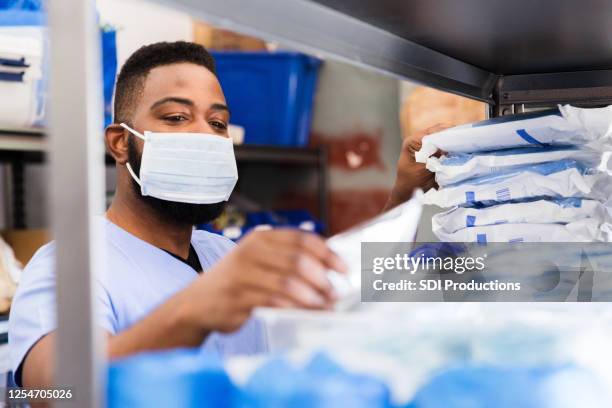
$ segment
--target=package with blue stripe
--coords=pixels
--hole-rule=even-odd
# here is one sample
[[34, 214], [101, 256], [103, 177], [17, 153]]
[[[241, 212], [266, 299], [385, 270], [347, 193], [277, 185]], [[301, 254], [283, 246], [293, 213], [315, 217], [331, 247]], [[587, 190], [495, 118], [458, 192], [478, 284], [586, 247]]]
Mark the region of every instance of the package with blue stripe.
[[559, 146], [561, 147], [519, 148], [507, 149], [478, 153], [454, 153], [438, 157], [431, 157], [427, 159], [426, 168], [435, 173], [436, 182], [440, 187], [458, 183], [469, 179], [476, 178], [503, 172], [509, 172], [530, 165], [567, 159], [572, 159], [585, 165], [594, 168], [600, 163], [602, 159], [600, 151], [574, 146]]
[[470, 227], [461, 229], [452, 233], [447, 233], [442, 230], [437, 230], [436, 235], [441, 241], [448, 242], [484, 243], [495, 242], [562, 242], [566, 243], [573, 242], [590, 242], [607, 240], [607, 234], [601, 230], [601, 223], [595, 218], [586, 218], [566, 224], [558, 223], [526, 223], [504, 224]]
[[[49, 72], [48, 34], [46, 24], [45, 0], [0, 0], [0, 128], [17, 128], [44, 127], [46, 123], [46, 111], [47, 85]], [[116, 33], [114, 28], [107, 25], [100, 29], [105, 110], [105, 125], [111, 122], [112, 96], [117, 67], [116, 50]]]
[[610, 160], [612, 156], [612, 107], [588, 109], [567, 106], [559, 106], [559, 110], [500, 118], [447, 130], [424, 138], [420, 158], [435, 175], [438, 188], [429, 190], [424, 196], [424, 203], [451, 209], [432, 217], [432, 231], [440, 240], [450, 242], [577, 242], [610, 241], [612, 228], [610, 207], [612, 192]]
[[588, 218], [594, 219], [600, 223], [607, 221], [609, 216], [603, 204], [595, 200], [576, 198], [570, 198], [545, 200], [541, 199], [533, 201], [501, 204], [483, 208], [455, 207], [445, 212], [435, 214], [432, 218], [432, 231], [439, 236], [443, 235], [448, 236], [460, 230], [471, 227], [492, 226], [503, 224], [565, 224]]
[[28, 127], [36, 124], [42, 119], [44, 111], [44, 94], [39, 91], [43, 85], [43, 75], [42, 68], [44, 37], [42, 29], [38, 27], [0, 27], [0, 95], [10, 95], [10, 97], [0, 97], [0, 122], [3, 126], [14, 127]]
[[519, 147], [537, 147], [593, 144], [598, 146], [609, 145], [612, 141], [612, 106], [593, 109], [583, 109], [561, 104], [557, 110], [524, 114], [507, 117], [496, 118], [472, 124], [455, 127], [424, 137], [422, 141], [422, 148], [415, 156], [417, 161], [425, 163], [429, 157], [440, 151], [448, 153], [469, 153], [496, 150]]
[[607, 174], [590, 170], [574, 160], [566, 159], [557, 161], [524, 166], [513, 170], [473, 179], [457, 184], [438, 189], [430, 189], [424, 196], [425, 203], [447, 208], [460, 205], [466, 206], [491, 205], [506, 202], [544, 197], [558, 198], [577, 197], [599, 199], [606, 199], [610, 194], [611, 188]]

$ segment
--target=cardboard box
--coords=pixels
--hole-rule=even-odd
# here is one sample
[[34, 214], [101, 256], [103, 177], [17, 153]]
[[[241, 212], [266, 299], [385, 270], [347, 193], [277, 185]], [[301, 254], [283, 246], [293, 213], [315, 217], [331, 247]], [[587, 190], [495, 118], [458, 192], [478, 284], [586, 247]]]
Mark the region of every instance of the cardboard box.
[[434, 89], [421, 86], [418, 86], [408, 95], [401, 106], [400, 119], [403, 137], [414, 137], [430, 127], [437, 125], [441, 125], [447, 127], [451, 127], [467, 123], [476, 122], [485, 119], [485, 110], [486, 106], [484, 103]]
[[9, 246], [11, 246], [17, 259], [25, 266], [40, 247], [51, 241], [51, 237], [49, 231], [45, 229], [25, 229], [23, 230], [6, 230], [1, 233], [3, 238]]
[[266, 43], [259, 39], [243, 35], [227, 30], [216, 28], [198, 21], [194, 21], [194, 42], [202, 45], [211, 50], [263, 51], [267, 50]]

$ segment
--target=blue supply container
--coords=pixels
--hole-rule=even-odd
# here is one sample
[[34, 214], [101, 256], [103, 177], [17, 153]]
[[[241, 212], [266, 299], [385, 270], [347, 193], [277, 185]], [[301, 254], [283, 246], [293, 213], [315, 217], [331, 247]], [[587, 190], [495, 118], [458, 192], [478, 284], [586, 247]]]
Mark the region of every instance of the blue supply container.
[[189, 408], [211, 408], [232, 406], [238, 392], [225, 371], [219, 357], [199, 349], [177, 349], [169, 351], [143, 353], [110, 363], [107, 390], [107, 407], [112, 408], [154, 408], [158, 407]]
[[284, 358], [280, 357], [273, 358], [257, 369], [248, 382], [241, 390], [236, 403], [236, 408], [267, 408], [274, 407], [309, 408], [313, 407], [328, 408], [342, 407], [361, 408], [392, 408], [390, 391], [382, 380], [366, 375], [350, 373], [324, 354], [318, 354], [304, 367], [295, 367]]
[[[217, 234], [226, 236], [234, 241], [238, 241], [251, 230], [256, 227], [263, 225], [274, 227], [301, 228], [305, 230], [314, 232], [318, 234], [322, 234], [324, 225], [313, 217], [307, 210], [277, 210], [275, 211], [264, 211], [247, 213], [245, 223], [240, 229], [240, 235], [236, 237], [225, 235], [223, 231], [217, 230], [212, 223], [201, 224], [197, 225], [197, 229], [206, 231]], [[311, 228], [306, 230], [306, 224]]]
[[213, 52], [217, 67], [217, 73], [231, 111], [231, 123], [245, 127], [245, 144], [270, 145], [302, 147], [308, 145], [312, 112], [312, 106], [318, 70], [321, 63], [318, 59], [294, 52]]
[[610, 393], [592, 372], [572, 365], [535, 367], [515, 366], [504, 367], [498, 366], [466, 366], [453, 368], [439, 374], [417, 392], [413, 401], [406, 408], [516, 408], [553, 408], [561, 406], [574, 407], [605, 408], [610, 406]]

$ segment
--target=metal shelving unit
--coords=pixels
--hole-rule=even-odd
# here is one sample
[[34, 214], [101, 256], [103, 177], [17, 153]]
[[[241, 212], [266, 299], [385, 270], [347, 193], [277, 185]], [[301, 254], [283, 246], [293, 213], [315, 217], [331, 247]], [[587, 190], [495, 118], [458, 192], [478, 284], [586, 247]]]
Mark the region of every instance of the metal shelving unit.
[[[612, 103], [612, 51], [611, 34], [612, 3], [607, 0], [561, 0], [554, 2], [527, 0], [506, 1], [502, 0], [422, 0], [404, 1], [382, 0], [224, 0], [155, 0], [160, 3], [184, 10], [191, 15], [220, 26], [282, 43], [293, 48], [339, 60], [486, 102], [490, 105], [489, 114], [495, 116], [521, 111], [527, 106], [538, 106], [564, 102], [591, 105]], [[58, 382], [74, 386], [80, 394], [79, 406], [97, 407], [101, 405], [102, 350], [94, 333], [91, 276], [99, 266], [96, 239], [90, 219], [95, 212], [93, 203], [102, 203], [101, 190], [95, 179], [104, 160], [99, 147], [91, 141], [98, 124], [91, 112], [100, 112], [100, 99], [94, 86], [98, 78], [92, 53], [97, 50], [92, 1], [49, 1], [52, 42], [52, 105], [50, 134], [52, 161], [51, 187], [54, 197], [52, 202], [58, 251], [59, 373]]]

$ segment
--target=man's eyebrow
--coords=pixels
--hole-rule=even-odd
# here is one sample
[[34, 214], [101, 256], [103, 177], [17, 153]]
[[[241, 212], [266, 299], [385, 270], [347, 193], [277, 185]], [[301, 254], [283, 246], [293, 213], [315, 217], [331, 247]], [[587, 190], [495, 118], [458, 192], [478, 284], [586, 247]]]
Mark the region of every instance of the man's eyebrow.
[[191, 100], [186, 98], [176, 97], [166, 97], [159, 100], [152, 104], [150, 109], [153, 109], [163, 104], [171, 102], [185, 105], [190, 106], [194, 106], [194, 102]]
[[227, 105], [220, 103], [212, 103], [209, 109], [211, 110], [215, 110], [220, 111], [218, 110], [226, 111], [229, 113], [231, 113], [229, 108]]

